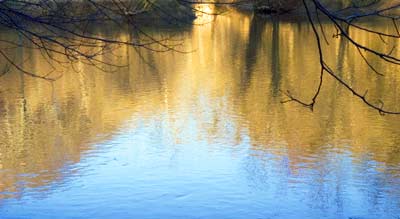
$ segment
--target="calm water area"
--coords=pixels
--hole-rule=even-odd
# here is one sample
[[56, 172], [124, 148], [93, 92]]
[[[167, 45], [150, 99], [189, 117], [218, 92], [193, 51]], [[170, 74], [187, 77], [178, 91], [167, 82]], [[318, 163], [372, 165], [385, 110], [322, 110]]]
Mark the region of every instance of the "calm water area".
[[[122, 46], [103, 58], [125, 66], [112, 71], [102, 71], [95, 67], [78, 62], [70, 66], [57, 68], [56, 74], [62, 74], [61, 78], [52, 83], [13, 71], [0, 78], [0, 219], [95, 218], [122, 218], [159, 219], [163, 218], [296, 219], [300, 218], [317, 219], [399, 219], [400, 212], [400, 116], [381, 115], [367, 106], [331, 78], [327, 76], [313, 112], [295, 103], [280, 103], [287, 98], [282, 91], [288, 90], [299, 99], [310, 100], [318, 83], [319, 70], [318, 53], [312, 29], [306, 21], [264, 18], [233, 11], [217, 17], [214, 21], [188, 27], [171, 32], [156, 28], [147, 30], [156, 36], [172, 35], [183, 44], [178, 49], [189, 53], [170, 52], [157, 53], [146, 50]], [[325, 49], [326, 59], [332, 69], [361, 93], [368, 89], [368, 99], [375, 103], [382, 99], [387, 109], [400, 110], [400, 82], [399, 67], [386, 65], [371, 56], [366, 56], [374, 65], [383, 69], [384, 77], [376, 75], [363, 61], [356, 50], [345, 40], [330, 37], [335, 31], [331, 24], [323, 23], [331, 43]], [[23, 66], [36, 72], [48, 72], [53, 66], [42, 58], [39, 51], [16, 47], [13, 52], [15, 60], [23, 60]], [[386, 50], [392, 48], [373, 35], [352, 31], [352, 35], [359, 43]], [[118, 39], [125, 39], [133, 35], [123, 31], [104, 30], [104, 34], [111, 35]], [[390, 29], [388, 23], [372, 21], [363, 25], [384, 31]], [[2, 35], [14, 40], [18, 35], [4, 30]], [[206, 14], [198, 19], [208, 19]]]

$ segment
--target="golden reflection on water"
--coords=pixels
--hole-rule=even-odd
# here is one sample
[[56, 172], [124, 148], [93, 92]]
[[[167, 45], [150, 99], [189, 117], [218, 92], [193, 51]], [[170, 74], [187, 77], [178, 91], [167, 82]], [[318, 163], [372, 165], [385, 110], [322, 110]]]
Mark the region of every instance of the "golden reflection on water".
[[[151, 120], [160, 120], [167, 125], [173, 144], [202, 140], [224, 144], [240, 144], [247, 137], [250, 143], [250, 155], [258, 156], [256, 152], [268, 151], [280, 155], [287, 155], [290, 169], [294, 172], [299, 168], [316, 168], [316, 160], [323, 163], [327, 156], [334, 154], [350, 153], [356, 163], [367, 158], [380, 163], [378, 171], [387, 172], [395, 177], [399, 177], [398, 167], [400, 160], [400, 116], [382, 116], [367, 107], [331, 79], [327, 77], [314, 112], [295, 104], [280, 104], [285, 97], [279, 90], [289, 90], [300, 98], [310, 98], [318, 80], [319, 69], [317, 53], [311, 29], [306, 23], [300, 22], [269, 20], [231, 12], [217, 18], [211, 23], [180, 32], [184, 41], [183, 51], [196, 51], [188, 54], [172, 53], [156, 53], [124, 47], [118, 50], [118, 56], [108, 56], [103, 58], [130, 66], [111, 73], [102, 72], [93, 67], [79, 63], [67, 69], [63, 68], [63, 77], [53, 83], [32, 78], [13, 72], [0, 78], [0, 199], [22, 195], [24, 188], [44, 187], [55, 181], [61, 181], [73, 174], [79, 174], [79, 169], [68, 169], [69, 165], [78, 163], [95, 150], [94, 144], [112, 138], [113, 134], [124, 130], [127, 123], [133, 128], [140, 123], [146, 124]], [[333, 38], [326, 50], [328, 63], [358, 90], [369, 90], [369, 98], [374, 101], [381, 99], [385, 102], [385, 107], [400, 111], [399, 92], [399, 67], [385, 66], [368, 56], [376, 66], [384, 68], [386, 77], [378, 77], [363, 63], [358, 54], [347, 42]], [[17, 49], [17, 58], [23, 60], [30, 57], [24, 64], [25, 68], [46, 73], [51, 67], [39, 57], [37, 50]], [[383, 45], [380, 40], [369, 35], [351, 32], [355, 39], [362, 43], [390, 51], [390, 45]], [[373, 22], [372, 26], [385, 29], [385, 24]], [[128, 34], [117, 33], [115, 37], [128, 38]], [[327, 24], [324, 28], [333, 33], [333, 27]]]

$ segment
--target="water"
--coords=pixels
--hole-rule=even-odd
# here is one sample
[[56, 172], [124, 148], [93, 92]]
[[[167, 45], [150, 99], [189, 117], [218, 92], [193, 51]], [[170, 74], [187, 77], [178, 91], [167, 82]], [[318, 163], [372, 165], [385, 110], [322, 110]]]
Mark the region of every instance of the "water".
[[[171, 33], [183, 41], [182, 51], [195, 51], [187, 54], [175, 53], [155, 53], [123, 47], [117, 50], [116, 56], [106, 55], [104, 59], [123, 64], [129, 63], [128, 67], [105, 73], [93, 67], [78, 63], [73, 66], [57, 66], [56, 74], [62, 74], [63, 78], [51, 83], [12, 72], [0, 78], [0, 218], [194, 218], [386, 218], [400, 218], [400, 116], [381, 115], [367, 107], [328, 76], [313, 112], [294, 103], [281, 104], [286, 97], [281, 91], [289, 90], [302, 100], [309, 100], [318, 81], [319, 68], [316, 47], [312, 31], [306, 22], [264, 19], [234, 12], [230, 12], [211, 23], [191, 27]], [[372, 101], [384, 100], [387, 109], [400, 110], [399, 99], [400, 86], [399, 67], [382, 65], [379, 61], [368, 56], [373, 64], [384, 68], [385, 77], [378, 77], [367, 67], [348, 43], [339, 39], [330, 39], [330, 45], [326, 49], [328, 64], [359, 91], [369, 89], [368, 98]], [[39, 72], [48, 72], [52, 67], [37, 52], [20, 48], [12, 51], [17, 60], [25, 60], [24, 67]], [[354, 32], [355, 38], [364, 44], [390, 50], [390, 45], [385, 45], [370, 35]], [[373, 22], [366, 25], [384, 30], [389, 28], [387, 23]], [[114, 36], [123, 39], [129, 37], [128, 33], [113, 32]], [[159, 30], [150, 30], [155, 36], [169, 34]], [[6, 32], [1, 36], [14, 39], [16, 35]], [[328, 32], [335, 32], [331, 25], [323, 24]]]

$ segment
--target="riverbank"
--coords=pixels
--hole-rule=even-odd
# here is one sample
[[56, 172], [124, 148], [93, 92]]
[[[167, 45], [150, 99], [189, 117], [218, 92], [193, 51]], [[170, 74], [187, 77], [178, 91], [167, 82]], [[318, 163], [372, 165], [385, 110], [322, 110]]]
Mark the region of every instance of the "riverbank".
[[[249, 1], [234, 5], [241, 10], [253, 11], [257, 14], [290, 14], [300, 16], [305, 14], [305, 10], [302, 1], [288, 0], [277, 0], [273, 1], [265, 0], [260, 0], [256, 1]], [[346, 14], [363, 13], [369, 13], [375, 11], [382, 10], [394, 7], [399, 4], [398, 1], [388, 0], [341, 0], [333, 2], [328, 0], [320, 0], [321, 4], [332, 11], [336, 11], [340, 10], [340, 13]], [[384, 14], [396, 15], [400, 15], [400, 8], [387, 10]]]
[[[0, 2], [0, 9], [9, 7], [18, 11], [24, 8], [22, 12], [34, 17], [47, 18], [53, 20], [59, 20], [63, 22], [70, 20], [74, 22], [78, 20], [84, 21], [91, 20], [101, 21], [112, 20], [120, 22], [125, 20], [129, 22], [147, 26], [151, 26], [160, 24], [179, 25], [190, 25], [196, 19], [197, 15], [204, 15], [210, 13], [197, 8], [194, 4], [190, 4], [175, 0], [156, 0], [152, 1], [138, 0], [123, 0], [118, 2], [107, 0], [88, 1], [82, 0], [67, 1], [61, 0], [48, 3], [44, 3], [40, 1], [20, 2]], [[228, 7], [252, 13], [268, 15], [273, 14], [295, 17], [303, 20], [305, 13], [304, 7], [302, 1], [288, 0], [281, 0], [269, 1], [265, 0], [251, 1], [241, 1], [237, 2], [229, 0], [216, 1], [216, 8], [223, 7]], [[336, 11], [340, 9], [347, 8], [341, 12], [345, 14], [364, 13], [394, 6], [399, 3], [392, 0], [342, 0], [333, 2], [325, 0], [321, 0], [321, 3], [328, 8]], [[400, 8], [387, 13], [400, 14]], [[210, 12], [219, 14], [218, 10]]]
[[54, 21], [64, 22], [67, 24], [82, 21], [97, 21], [106, 20], [123, 21], [148, 23], [155, 24], [160, 22], [173, 24], [184, 23], [192, 21], [196, 18], [194, 9], [188, 4], [172, 0], [157, 0], [153, 1], [137, 0], [124, 0], [120, 1], [100, 0], [89, 1], [81, 0], [68, 1], [60, 0], [51, 2], [43, 1], [30, 1], [0, 2], [0, 10], [19, 16], [23, 14], [22, 18], [28, 21], [37, 19], [44, 20], [48, 19]]

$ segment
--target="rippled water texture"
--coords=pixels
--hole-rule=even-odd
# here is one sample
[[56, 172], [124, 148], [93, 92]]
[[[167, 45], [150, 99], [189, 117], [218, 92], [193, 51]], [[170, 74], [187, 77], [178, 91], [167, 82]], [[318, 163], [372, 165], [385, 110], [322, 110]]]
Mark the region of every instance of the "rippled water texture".
[[[183, 41], [181, 51], [194, 51], [190, 53], [156, 53], [124, 47], [115, 51], [115, 55], [104, 55], [104, 60], [130, 65], [113, 72], [103, 72], [93, 67], [78, 63], [58, 71], [64, 76], [52, 84], [13, 72], [0, 77], [0, 218], [186, 218], [286, 218], [330, 219], [351, 218], [400, 218], [400, 117], [380, 115], [366, 106], [330, 78], [326, 77], [324, 87], [313, 112], [294, 103], [281, 104], [285, 97], [281, 91], [289, 90], [298, 97], [308, 101], [318, 82], [319, 67], [317, 50], [311, 28], [306, 22], [301, 22], [265, 19], [232, 12], [217, 18], [214, 22], [166, 33], [161, 30], [149, 30], [156, 36], [172, 34]], [[400, 79], [398, 67], [385, 66], [368, 56], [372, 63], [384, 69], [385, 77], [380, 77], [369, 70], [356, 51], [345, 41], [334, 38], [326, 49], [327, 61], [338, 74], [360, 91], [369, 90], [368, 97], [373, 102], [383, 100], [387, 109], [400, 110]], [[52, 67], [40, 57], [39, 52], [21, 48], [13, 50], [17, 60], [24, 60], [24, 68], [46, 73]], [[389, 50], [391, 46], [370, 35], [352, 32], [355, 39], [364, 44]], [[373, 22], [365, 25], [383, 30], [389, 29], [388, 23]], [[131, 36], [127, 33], [107, 31], [122, 40]], [[331, 25], [323, 24], [330, 37], [335, 31]], [[15, 33], [2, 32], [2, 36], [15, 39]]]

